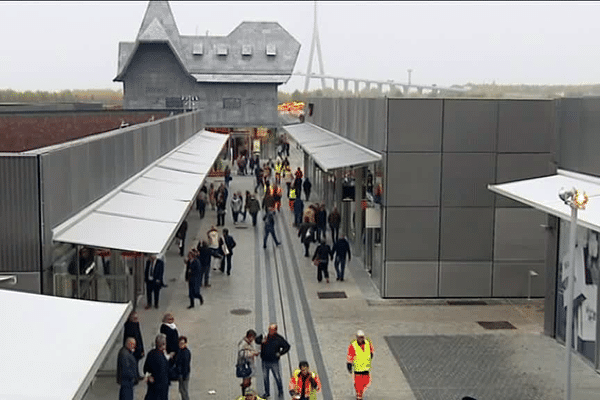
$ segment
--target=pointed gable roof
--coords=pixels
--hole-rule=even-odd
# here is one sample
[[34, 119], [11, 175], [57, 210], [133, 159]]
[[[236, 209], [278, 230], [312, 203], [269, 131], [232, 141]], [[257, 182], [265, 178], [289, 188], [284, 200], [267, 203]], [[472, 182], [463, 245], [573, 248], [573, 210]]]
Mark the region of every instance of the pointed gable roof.
[[150, 0], [135, 42], [121, 42], [119, 46], [119, 72], [114, 81], [122, 81], [140, 43], [150, 43], [154, 42], [167, 43], [185, 71], [198, 82], [227, 82], [284, 83], [290, 78], [301, 46], [291, 35], [276, 22], [243, 22], [226, 36], [181, 36], [167, 0]]

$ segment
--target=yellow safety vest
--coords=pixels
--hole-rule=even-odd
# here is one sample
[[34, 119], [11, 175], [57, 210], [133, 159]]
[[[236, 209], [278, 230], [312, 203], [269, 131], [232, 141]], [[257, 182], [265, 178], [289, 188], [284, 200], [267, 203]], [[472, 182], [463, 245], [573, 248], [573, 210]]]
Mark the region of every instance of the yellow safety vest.
[[296, 190], [294, 188], [290, 188], [289, 199], [291, 200], [295, 200], [296, 198]]
[[364, 351], [355, 339], [352, 343], [355, 353], [353, 364], [354, 370], [356, 372], [361, 372], [370, 371], [371, 365], [371, 350], [370, 341], [365, 338]]

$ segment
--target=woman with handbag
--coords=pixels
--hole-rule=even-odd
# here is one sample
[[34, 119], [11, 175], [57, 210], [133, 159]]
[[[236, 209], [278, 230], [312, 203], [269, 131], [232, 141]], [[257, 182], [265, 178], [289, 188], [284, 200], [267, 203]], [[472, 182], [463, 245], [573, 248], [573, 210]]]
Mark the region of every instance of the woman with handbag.
[[255, 369], [254, 358], [261, 353], [254, 348], [254, 342], [257, 335], [254, 330], [251, 329], [247, 331], [245, 336], [238, 344], [238, 356], [236, 366], [236, 375], [238, 378], [242, 378], [241, 389], [243, 396], [245, 393], [245, 389], [251, 386], [251, 379], [254, 375]]

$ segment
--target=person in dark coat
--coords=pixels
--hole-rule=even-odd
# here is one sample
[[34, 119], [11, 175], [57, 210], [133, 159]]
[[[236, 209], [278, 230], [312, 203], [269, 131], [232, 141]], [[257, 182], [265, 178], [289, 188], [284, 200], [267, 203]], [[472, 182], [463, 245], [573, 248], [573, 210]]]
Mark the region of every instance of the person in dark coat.
[[332, 259], [334, 256], [334, 265], [336, 272], [337, 276], [337, 280], [342, 281], [344, 280], [344, 275], [346, 260], [346, 255], [348, 258], [348, 263], [351, 259], [351, 253], [350, 246], [347, 240], [344, 234], [337, 240], [333, 246], [332, 251]]
[[328, 221], [331, 231], [332, 239], [332, 243], [336, 243], [339, 237], [339, 228], [341, 224], [341, 216], [337, 208], [338, 207], [334, 207], [331, 213], [329, 214]]
[[223, 251], [224, 255], [221, 261], [220, 270], [221, 272], [225, 272], [225, 264], [227, 267], [227, 275], [230, 275], [231, 272], [232, 262], [233, 249], [236, 245], [236, 243], [232, 236], [229, 235], [229, 231], [226, 227], [223, 231], [223, 235], [220, 239], [220, 246]]
[[168, 374], [169, 370], [169, 363], [165, 355], [166, 341], [166, 336], [163, 334], [158, 334], [155, 339], [155, 347], [147, 354], [143, 369], [145, 374], [149, 374], [148, 379], [148, 386], [146, 395], [144, 400], [168, 400], [169, 385], [170, 383]]
[[124, 334], [123, 343], [125, 346], [127, 338], [131, 337], [136, 340], [136, 345], [135, 350], [133, 354], [137, 361], [141, 360], [145, 356], [144, 349], [143, 340], [141, 332], [140, 325], [137, 312], [135, 311], [130, 313], [128, 320], [124, 323]]
[[303, 223], [299, 227], [298, 235], [305, 249], [304, 256], [309, 258], [309, 248], [311, 243], [315, 241], [315, 224], [310, 222], [310, 217], [306, 216]]
[[188, 341], [186, 336], [181, 336], [179, 339], [179, 351], [175, 359], [175, 364], [178, 377], [179, 385], [179, 391], [181, 395], [182, 400], [189, 400], [189, 380], [191, 369], [191, 353], [188, 347]]
[[154, 294], [154, 307], [159, 309], [159, 293], [164, 284], [163, 280], [164, 270], [164, 262], [156, 257], [156, 255], [151, 255], [146, 264], [144, 277], [145, 277], [147, 300], [146, 310], [147, 309], [151, 308], [152, 302], [152, 297]]
[[304, 203], [299, 197], [295, 199], [293, 207], [294, 215], [294, 226], [299, 226], [302, 222], [302, 217], [304, 210]]
[[317, 281], [321, 283], [323, 275], [325, 278], [327, 283], [329, 283], [328, 264], [329, 259], [331, 256], [331, 251], [330, 246], [326, 242], [324, 238], [316, 249], [312, 259], [317, 265]]
[[134, 400], [134, 387], [139, 382], [138, 361], [133, 354], [136, 348], [136, 340], [132, 337], [127, 337], [123, 346], [118, 353], [117, 366], [117, 382], [120, 386], [119, 395], [119, 400]]
[[261, 350], [260, 354], [261, 360], [264, 383], [265, 394], [261, 397], [265, 398], [270, 397], [270, 388], [269, 371], [272, 372], [277, 385], [279, 398], [283, 398], [283, 389], [281, 377], [281, 370], [279, 362], [280, 357], [285, 354], [290, 350], [290, 345], [282, 336], [277, 333], [277, 324], [271, 324], [269, 327], [267, 336], [262, 334], [256, 337], [255, 342], [261, 345]]
[[186, 260], [186, 270], [185, 277], [188, 284], [188, 294], [190, 301], [190, 306], [188, 306], [188, 309], [195, 307], [195, 299], [198, 298], [202, 306], [203, 302], [203, 298], [200, 292], [201, 266], [198, 257], [198, 251], [195, 249], [191, 249]]
[[260, 211], [260, 204], [259, 202], [254, 195], [251, 195], [250, 199], [246, 203], [248, 211], [250, 214], [252, 218], [252, 226], [256, 226], [258, 212]]
[[162, 323], [160, 329], [160, 333], [165, 334], [166, 340], [166, 351], [168, 355], [172, 358], [176, 355], [179, 349], [179, 334], [176, 326], [174, 322], [174, 316], [170, 313], [166, 313], [163, 317]]
[[222, 192], [218, 195], [216, 203], [217, 211], [217, 222], [216, 226], [224, 226], [225, 224], [226, 204], [226, 200], [223, 193]]
[[306, 197], [306, 201], [309, 201], [310, 194], [311, 192], [312, 184], [309, 179], [308, 176], [305, 179], [304, 177], [303, 186], [304, 192]]
[[188, 223], [184, 220], [180, 226], [176, 234], [176, 238], [178, 239], [178, 244], [179, 254], [182, 258], [183, 257], [184, 253], [185, 240], [187, 232], [188, 227]]
[[316, 218], [317, 232], [317, 241], [326, 240], [327, 213], [325, 209], [325, 205], [321, 204], [319, 207], [315, 217]]
[[204, 241], [199, 241], [197, 249], [198, 251], [198, 259], [200, 263], [200, 273], [199, 284], [201, 287], [203, 283], [205, 287], [209, 287], [209, 276], [211, 261], [213, 255], [213, 251], [208, 245], [207, 241], [203, 240]]

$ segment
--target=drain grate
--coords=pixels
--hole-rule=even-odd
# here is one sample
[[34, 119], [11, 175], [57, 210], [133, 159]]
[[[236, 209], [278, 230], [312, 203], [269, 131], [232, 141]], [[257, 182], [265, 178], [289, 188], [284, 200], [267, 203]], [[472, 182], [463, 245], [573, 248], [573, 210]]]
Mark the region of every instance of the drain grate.
[[251, 310], [247, 309], [232, 309], [230, 312], [231, 314], [236, 315], [246, 315], [251, 313]]
[[487, 305], [486, 301], [480, 300], [448, 300], [447, 303], [449, 305], [465, 306], [470, 305]]
[[332, 291], [330, 292], [317, 292], [318, 298], [321, 299], [328, 299], [343, 298], [347, 298], [346, 292], [342, 291]]
[[518, 329], [508, 321], [477, 321], [477, 323], [483, 327], [485, 329], [491, 330], [510, 329]]
[[238, 229], [246, 229], [249, 227], [245, 225], [235, 225], [235, 228]]

